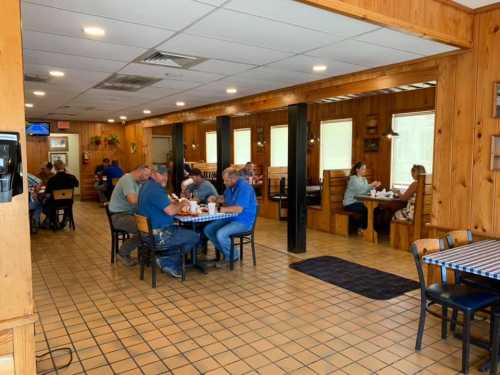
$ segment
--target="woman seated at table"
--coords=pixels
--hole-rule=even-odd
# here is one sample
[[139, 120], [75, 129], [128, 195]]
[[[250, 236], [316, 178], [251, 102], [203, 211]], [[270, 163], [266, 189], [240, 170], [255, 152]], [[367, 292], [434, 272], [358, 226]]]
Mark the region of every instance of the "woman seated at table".
[[414, 165], [411, 169], [411, 174], [414, 180], [406, 190], [400, 195], [399, 199], [407, 202], [407, 206], [399, 210], [394, 213], [393, 219], [396, 220], [412, 221], [414, 217], [415, 202], [418, 183], [418, 176], [422, 174], [426, 175], [425, 167], [421, 165]]
[[359, 201], [355, 198], [356, 196], [369, 194], [370, 190], [378, 188], [382, 183], [379, 181], [374, 181], [369, 184], [366, 178], [366, 164], [360, 160], [352, 167], [344, 196], [343, 205], [345, 211], [356, 213], [361, 215], [361, 219], [355, 219], [354, 223], [359, 232], [367, 228], [367, 210], [363, 203]]

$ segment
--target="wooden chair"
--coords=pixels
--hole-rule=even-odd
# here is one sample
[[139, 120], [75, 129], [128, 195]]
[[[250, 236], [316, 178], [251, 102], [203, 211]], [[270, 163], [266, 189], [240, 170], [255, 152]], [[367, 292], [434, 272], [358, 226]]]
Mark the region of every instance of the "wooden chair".
[[[149, 264], [151, 266], [152, 286], [155, 289], [157, 285], [157, 259], [168, 251], [169, 253], [176, 250], [172, 248], [168, 248], [168, 246], [159, 244], [155, 239], [149, 218], [136, 214], [135, 217], [138, 233], [140, 243], [138, 249], [140, 268], [140, 280], [144, 280], [145, 266]], [[177, 249], [180, 254], [181, 260], [181, 269], [182, 281], [185, 281], [185, 258], [181, 248]]]
[[[230, 236], [231, 241], [230, 256], [230, 270], [234, 270], [234, 246], [237, 245], [239, 246], [240, 254], [240, 265], [243, 261], [243, 249], [245, 244], [251, 244], [252, 253], [253, 261], [253, 265], [256, 266], [256, 261], [255, 238], [254, 233], [257, 220], [259, 213], [259, 206], [257, 206], [256, 215], [254, 222], [250, 231], [239, 233], [234, 234]], [[235, 240], [239, 241], [236, 244]]]
[[109, 209], [109, 203], [105, 203], [105, 208], [108, 221], [110, 228], [112, 242], [111, 251], [111, 263], [113, 264], [115, 263], [116, 255], [119, 249], [120, 245], [126, 240], [130, 238], [130, 234], [128, 232], [121, 230], [115, 228], [112, 221], [112, 215]]
[[432, 203], [432, 175], [418, 175], [416, 196], [414, 212], [414, 218], [412, 221], [396, 220], [391, 221], [390, 234], [390, 243], [392, 247], [403, 250], [408, 251], [411, 242], [421, 238], [425, 235], [425, 223], [430, 222], [431, 209]]
[[70, 227], [73, 231], [76, 229], [73, 214], [73, 199], [74, 193], [73, 189], [61, 189], [59, 190], [55, 190], [52, 192], [53, 204], [52, 220], [54, 224], [54, 231], [58, 227], [60, 222], [62, 223], [64, 228], [67, 219]]
[[464, 314], [462, 353], [462, 372], [467, 375], [469, 368], [470, 346], [470, 333], [471, 329], [470, 325], [474, 312], [497, 304], [499, 299], [496, 294], [481, 290], [471, 288], [461, 285], [448, 285], [446, 278], [446, 270], [442, 268], [441, 273], [442, 281], [441, 285], [437, 283], [427, 286], [422, 265], [422, 257], [445, 249], [444, 240], [440, 239], [419, 239], [412, 243], [411, 248], [414, 258], [417, 270], [421, 292], [421, 302], [419, 322], [415, 348], [417, 351], [421, 351], [422, 340], [424, 331], [426, 316], [430, 304], [437, 304], [442, 306], [442, 316], [441, 335], [443, 339], [447, 339], [448, 329], [448, 308], [452, 308], [455, 311], [460, 311]]

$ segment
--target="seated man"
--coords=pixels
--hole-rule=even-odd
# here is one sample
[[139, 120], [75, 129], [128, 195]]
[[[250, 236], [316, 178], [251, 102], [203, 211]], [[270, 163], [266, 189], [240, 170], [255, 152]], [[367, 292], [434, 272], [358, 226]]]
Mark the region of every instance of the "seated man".
[[[56, 211], [59, 204], [69, 202], [57, 202], [54, 200], [53, 193], [56, 190], [74, 189], [79, 186], [79, 182], [77, 178], [73, 175], [66, 172], [65, 165], [61, 160], [57, 160], [54, 164], [54, 167], [57, 173], [49, 179], [46, 186], [45, 193], [48, 198], [45, 206], [44, 207], [45, 212], [50, 221], [50, 225], [57, 227], [59, 224], [56, 219]], [[68, 203], [72, 203], [72, 201]]]
[[[173, 276], [179, 278], [182, 276], [181, 271], [181, 256], [177, 251], [180, 246], [184, 255], [199, 247], [200, 238], [199, 234], [191, 230], [184, 229], [174, 225], [173, 217], [185, 206], [190, 206], [188, 201], [179, 202], [170, 200], [165, 189], [168, 181], [168, 174], [167, 169], [163, 166], [159, 166], [157, 170], [153, 170], [149, 181], [144, 184], [139, 193], [137, 214], [149, 217], [156, 240], [159, 245], [167, 250], [167, 255], [158, 259], [158, 265], [164, 272], [168, 272]], [[172, 255], [168, 255], [169, 250], [175, 251]]]
[[146, 166], [141, 165], [129, 173], [122, 176], [118, 181], [112, 193], [109, 205], [109, 210], [111, 214], [111, 218], [114, 228], [124, 231], [130, 234], [132, 237], [124, 242], [118, 252], [118, 256], [125, 265], [132, 266], [137, 263], [129, 257], [133, 250], [137, 248], [138, 244], [136, 236], [137, 234], [137, 229], [134, 217], [138, 200], [140, 185], [147, 181], [151, 173], [150, 169]]
[[124, 174], [123, 170], [119, 167], [119, 164], [117, 160], [113, 160], [111, 163], [111, 166], [109, 166], [102, 171], [102, 175], [106, 176], [106, 193], [108, 197], [110, 197], [115, 186], [115, 185], [120, 177], [121, 178]]
[[107, 184], [105, 180], [104, 182], [104, 170], [110, 166], [110, 161], [107, 157], [102, 160], [102, 164], [98, 165], [95, 169], [95, 182], [94, 186], [98, 194], [100, 204], [101, 203], [103, 203], [107, 201], [106, 193], [107, 189]]
[[42, 182], [39, 178], [29, 173], [28, 174], [28, 183], [29, 199], [30, 223], [30, 228], [32, 233], [37, 233], [38, 229], [40, 225], [40, 218], [42, 211], [43, 196], [39, 196], [39, 192]]
[[244, 167], [240, 170], [240, 176], [245, 179], [245, 180], [251, 184], [257, 184], [261, 180], [261, 176], [257, 176], [255, 173], [255, 165], [251, 162], [247, 162]]
[[52, 163], [48, 162], [46, 162], [40, 167], [40, 171], [37, 176], [37, 177], [41, 179], [42, 183], [42, 185], [46, 186], [48, 182], [49, 179], [54, 176]]
[[[229, 262], [230, 248], [231, 246], [230, 235], [251, 230], [256, 217], [257, 202], [254, 189], [250, 186], [246, 180], [240, 177], [238, 170], [231, 168], [227, 168], [223, 173], [224, 183], [226, 187], [223, 199], [224, 206], [219, 211], [223, 213], [237, 213], [238, 215], [226, 220], [215, 221], [207, 225], [204, 230], [206, 237], [213, 243], [215, 248], [222, 253], [226, 262]], [[239, 250], [235, 249], [234, 254], [234, 260], [239, 260]]]
[[200, 169], [193, 168], [190, 174], [190, 176], [193, 181], [193, 183], [187, 186], [184, 194], [187, 198], [191, 198], [196, 200], [200, 203], [207, 203], [207, 199], [211, 196], [217, 196], [218, 194], [216, 189], [211, 182], [205, 180]]

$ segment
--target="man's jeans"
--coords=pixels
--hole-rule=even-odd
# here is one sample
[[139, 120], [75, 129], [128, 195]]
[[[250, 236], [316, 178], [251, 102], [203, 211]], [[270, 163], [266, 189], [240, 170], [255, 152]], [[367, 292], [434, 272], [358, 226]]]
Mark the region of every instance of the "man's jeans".
[[30, 199], [29, 204], [29, 210], [32, 211], [32, 219], [34, 226], [38, 228], [40, 225], [40, 218], [42, 211], [43, 206], [42, 205], [37, 199]]
[[[220, 221], [215, 221], [207, 225], [204, 229], [204, 233], [207, 238], [213, 243], [214, 247], [218, 250], [223, 253], [225, 261], [229, 261], [230, 257], [230, 252], [231, 244], [230, 235], [243, 232], [249, 231], [251, 227], [235, 221], [225, 220], [218, 220]], [[239, 250], [235, 249], [234, 254], [234, 260], [239, 260]]]
[[[158, 247], [166, 249], [166, 255], [161, 257], [159, 261], [162, 269], [165, 268], [173, 269], [180, 272], [182, 256], [193, 251], [197, 251], [200, 245], [200, 235], [194, 231], [174, 226], [170, 226], [166, 228], [161, 229], [159, 233], [154, 236]], [[178, 252], [180, 247], [182, 255]]]
[[96, 182], [94, 185], [94, 186], [99, 198], [99, 202], [102, 203], [106, 202], [107, 200], [106, 194], [107, 190], [107, 186], [105, 182]]
[[120, 249], [119, 250], [119, 254], [124, 257], [129, 257], [132, 251], [136, 249], [138, 245], [137, 228], [134, 216], [126, 213], [117, 213], [111, 215], [112, 222], [115, 229], [121, 230], [126, 232], [130, 234], [131, 238], [124, 241]]

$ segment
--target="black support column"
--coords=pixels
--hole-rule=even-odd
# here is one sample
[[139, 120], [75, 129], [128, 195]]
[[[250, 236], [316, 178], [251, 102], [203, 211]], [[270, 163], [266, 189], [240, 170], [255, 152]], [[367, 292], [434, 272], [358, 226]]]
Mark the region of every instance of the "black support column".
[[288, 251], [296, 253], [301, 253], [306, 251], [306, 230], [307, 222], [306, 189], [307, 167], [306, 163], [307, 151], [307, 104], [302, 103], [288, 106]]
[[174, 163], [173, 180], [173, 185], [176, 194], [180, 193], [181, 189], [181, 184], [184, 178], [184, 147], [183, 124], [181, 123], [177, 123], [173, 125], [172, 132], [172, 139]]
[[232, 148], [231, 147], [231, 135], [230, 116], [220, 116], [216, 118], [217, 147], [217, 182], [216, 187], [219, 193], [222, 193], [224, 190], [223, 175], [223, 171], [230, 165], [231, 159]]

